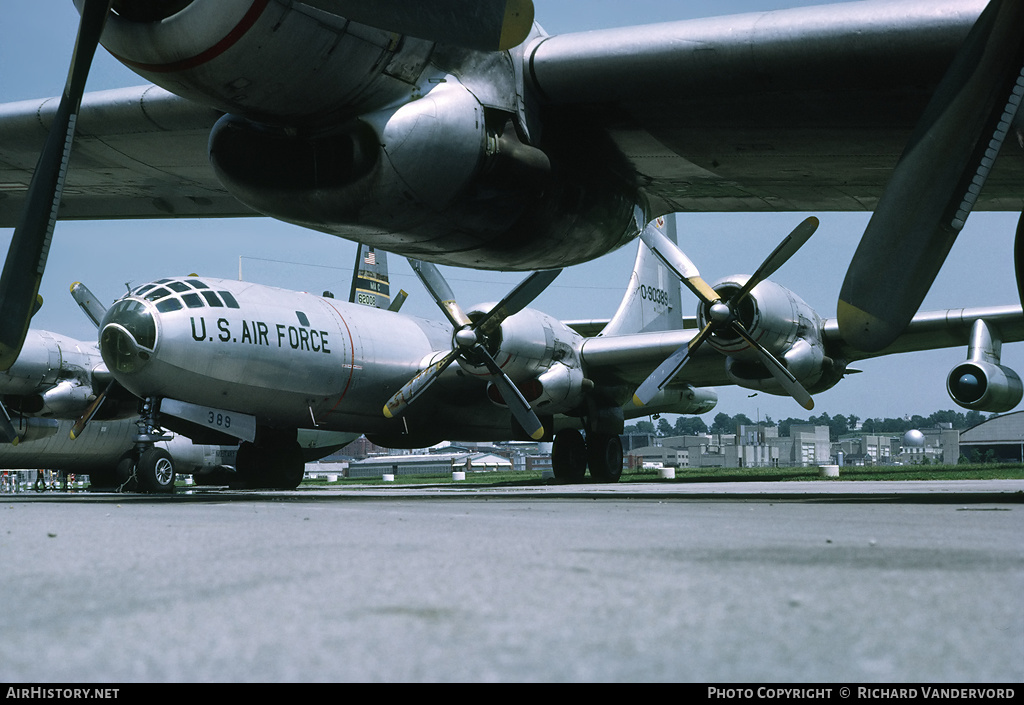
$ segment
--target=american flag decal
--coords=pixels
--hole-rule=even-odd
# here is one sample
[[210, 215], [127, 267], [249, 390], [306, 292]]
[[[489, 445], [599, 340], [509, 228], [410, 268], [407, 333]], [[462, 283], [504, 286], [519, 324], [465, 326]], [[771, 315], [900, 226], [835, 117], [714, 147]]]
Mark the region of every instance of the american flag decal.
[[364, 263], [368, 265], [376, 265], [376, 258], [374, 250], [371, 247], [368, 251], [368, 253], [364, 259]]

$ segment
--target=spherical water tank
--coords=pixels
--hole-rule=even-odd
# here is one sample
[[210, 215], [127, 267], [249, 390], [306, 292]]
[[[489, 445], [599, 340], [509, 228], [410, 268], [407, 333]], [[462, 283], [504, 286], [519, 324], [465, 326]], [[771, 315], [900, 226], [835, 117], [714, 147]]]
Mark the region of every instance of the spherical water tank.
[[923, 447], [925, 444], [925, 436], [920, 430], [909, 430], [904, 436], [904, 447]]

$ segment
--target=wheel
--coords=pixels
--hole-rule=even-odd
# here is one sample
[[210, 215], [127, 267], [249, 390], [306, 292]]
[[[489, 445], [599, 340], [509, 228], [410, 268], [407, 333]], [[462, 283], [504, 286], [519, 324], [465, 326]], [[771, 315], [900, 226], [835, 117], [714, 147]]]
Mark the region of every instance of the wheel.
[[585, 476], [587, 463], [587, 447], [582, 435], [579, 431], [572, 429], [560, 431], [556, 436], [552, 448], [552, 468], [556, 479], [567, 482], [576, 483], [582, 482]]
[[136, 467], [136, 471], [140, 490], [144, 492], [163, 493], [173, 493], [175, 478], [174, 464], [171, 455], [165, 450], [153, 447], [146, 450], [142, 453]]
[[623, 451], [620, 437], [616, 434], [596, 434], [588, 434], [586, 441], [588, 462], [592, 479], [602, 482], [618, 482], [621, 476], [623, 460]]
[[114, 474], [114, 492], [134, 492], [138, 490], [138, 484], [136, 468], [137, 465], [134, 452], [130, 451], [122, 456], [115, 467]]

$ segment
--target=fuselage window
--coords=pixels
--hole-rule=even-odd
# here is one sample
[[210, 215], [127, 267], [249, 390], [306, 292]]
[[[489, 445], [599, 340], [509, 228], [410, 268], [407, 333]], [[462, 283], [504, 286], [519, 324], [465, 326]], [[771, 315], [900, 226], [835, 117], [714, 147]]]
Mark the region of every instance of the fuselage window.
[[162, 313], [165, 313], [179, 310], [183, 308], [181, 301], [175, 297], [170, 297], [160, 301], [156, 305], [157, 310]]
[[295, 311], [296, 315], [299, 321], [301, 326], [306, 327], [310, 327], [310, 323], [308, 317], [304, 313], [300, 311]]
[[204, 303], [201, 297], [195, 293], [183, 294], [182, 299], [188, 308], [199, 308], [204, 307]]
[[227, 307], [235, 309], [239, 309], [240, 307], [236, 300], [230, 292], [224, 291], [220, 291], [219, 294], [227, 306]]

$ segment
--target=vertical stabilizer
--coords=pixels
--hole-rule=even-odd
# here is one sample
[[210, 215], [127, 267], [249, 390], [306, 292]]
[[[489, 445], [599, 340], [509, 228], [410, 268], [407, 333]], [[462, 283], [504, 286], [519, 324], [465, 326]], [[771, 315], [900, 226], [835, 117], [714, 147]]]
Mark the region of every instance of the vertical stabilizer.
[[386, 253], [366, 245], [360, 245], [358, 250], [355, 264], [349, 301], [355, 303], [388, 310], [391, 300]]
[[[601, 336], [619, 335], [676, 330], [684, 327], [680, 282], [660, 261], [642, 241], [638, 239], [638, 252], [626, 292], [615, 315], [602, 331]], [[677, 242], [675, 214], [658, 218], [646, 227], [658, 229], [673, 242]]]

